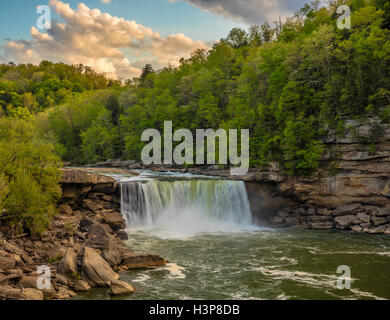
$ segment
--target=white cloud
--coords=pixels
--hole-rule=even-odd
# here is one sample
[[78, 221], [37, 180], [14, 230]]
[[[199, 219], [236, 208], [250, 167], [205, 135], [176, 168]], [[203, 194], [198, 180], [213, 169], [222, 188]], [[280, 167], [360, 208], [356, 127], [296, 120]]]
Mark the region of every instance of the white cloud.
[[[184, 0], [206, 11], [222, 15], [226, 17], [231, 18], [243, 23], [252, 24], [261, 24], [267, 21], [271, 23], [278, 20], [280, 15], [281, 18], [285, 18], [291, 15], [291, 13], [303, 6], [304, 3], [309, 1], [303, 0]], [[172, 2], [182, 1], [180, 0], [169, 0]]]
[[134, 65], [127, 58], [131, 56], [144, 63], [154, 62], [154, 67], [159, 68], [169, 63], [175, 65], [181, 57], [188, 56], [194, 49], [207, 47], [206, 43], [199, 41], [195, 41], [181, 33], [170, 35], [166, 37], [162, 37], [156, 32], [133, 21], [112, 16], [97, 9], [91, 9], [81, 2], [76, 10], [72, 9], [69, 4], [56, 0], [50, 0], [49, 4], [61, 18], [64, 22], [53, 22], [52, 27], [47, 33], [41, 32], [33, 26], [30, 32], [33, 40], [29, 41], [25, 40], [8, 41], [3, 45], [4, 55], [1, 59], [18, 63], [39, 63], [43, 60], [60, 61], [72, 64], [82, 64], [92, 66], [97, 72], [105, 72], [112, 77], [131, 78], [140, 74], [139, 62], [133, 61]]
[[101, 0], [102, 3], [109, 4], [111, 3], [111, 0]]

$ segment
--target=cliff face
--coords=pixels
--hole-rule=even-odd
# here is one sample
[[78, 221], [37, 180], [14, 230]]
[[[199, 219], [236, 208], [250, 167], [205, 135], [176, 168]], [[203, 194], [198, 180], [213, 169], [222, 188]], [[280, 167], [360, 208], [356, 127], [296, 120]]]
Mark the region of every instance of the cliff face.
[[325, 142], [327, 151], [323, 159], [332, 171], [321, 171], [316, 178], [307, 179], [299, 178], [282, 179], [278, 186], [280, 194], [293, 198], [297, 203], [293, 206], [280, 211], [277, 216], [271, 218], [271, 223], [275, 225], [314, 228], [330, 228], [351, 229], [357, 232], [378, 233], [385, 233], [390, 234], [390, 124], [382, 124], [382, 132], [378, 142], [374, 145], [369, 142], [379, 123], [379, 119], [367, 119], [363, 125], [353, 121], [346, 122], [349, 129], [344, 137], [338, 139], [333, 135]]

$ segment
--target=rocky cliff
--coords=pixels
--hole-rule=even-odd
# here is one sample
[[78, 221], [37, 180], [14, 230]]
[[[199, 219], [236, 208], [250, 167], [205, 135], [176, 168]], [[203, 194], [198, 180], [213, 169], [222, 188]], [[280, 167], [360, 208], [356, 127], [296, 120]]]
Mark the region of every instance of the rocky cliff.
[[[30, 236], [25, 233], [17, 237], [0, 234], [0, 300], [35, 300], [68, 299], [74, 296], [79, 292], [89, 291], [92, 287], [108, 287], [112, 295], [128, 295], [134, 293], [134, 288], [129, 284], [120, 280], [120, 274], [132, 269], [166, 265], [165, 259], [155, 255], [135, 253], [122, 242], [127, 239], [127, 233], [123, 230], [126, 226], [119, 209], [119, 187], [116, 180], [106, 176], [97, 174], [91, 170], [63, 169], [63, 177], [61, 182], [63, 194], [59, 208], [59, 213], [49, 226], [48, 230], [39, 235]], [[49, 285], [44, 291], [39, 286], [41, 274], [38, 273], [38, 266], [46, 266], [50, 268]]]

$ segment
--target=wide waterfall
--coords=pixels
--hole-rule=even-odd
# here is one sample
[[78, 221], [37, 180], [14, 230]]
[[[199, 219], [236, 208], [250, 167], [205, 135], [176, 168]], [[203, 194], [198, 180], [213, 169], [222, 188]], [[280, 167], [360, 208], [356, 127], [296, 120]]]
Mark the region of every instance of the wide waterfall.
[[152, 180], [144, 182], [121, 182], [121, 206], [122, 214], [126, 219], [128, 227], [132, 228], [143, 227], [160, 227], [185, 233], [193, 233], [213, 231], [225, 231], [235, 229], [243, 229], [252, 226], [252, 217], [247, 194], [244, 183], [240, 181], [216, 180], [185, 180], [169, 181]]

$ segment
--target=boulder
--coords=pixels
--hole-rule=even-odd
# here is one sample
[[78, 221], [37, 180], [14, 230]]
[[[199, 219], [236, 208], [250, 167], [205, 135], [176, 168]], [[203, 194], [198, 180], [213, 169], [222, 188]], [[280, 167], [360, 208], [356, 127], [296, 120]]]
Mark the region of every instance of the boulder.
[[21, 293], [21, 296], [23, 300], [42, 300], [44, 299], [44, 295], [42, 291], [32, 288], [25, 288], [27, 289], [23, 289]]
[[356, 216], [348, 215], [344, 216], [340, 216], [335, 218], [336, 225], [338, 229], [342, 229], [342, 230], [350, 228], [357, 220]]
[[357, 216], [358, 219], [364, 223], [369, 223], [370, 221], [370, 216], [364, 213], [358, 213]]
[[78, 280], [74, 285], [73, 287], [75, 291], [80, 292], [88, 292], [91, 288], [89, 284], [85, 281], [81, 280]]
[[390, 208], [378, 208], [378, 216], [390, 216]]
[[76, 254], [72, 248], [68, 248], [65, 254], [61, 260], [58, 266], [58, 272], [64, 275], [68, 275], [77, 274], [78, 272], [77, 260], [77, 256]]
[[111, 285], [110, 288], [110, 294], [113, 295], [117, 296], [120, 295], [127, 295], [131, 294], [135, 292], [134, 288], [129, 284], [123, 281], [118, 280], [114, 280]]
[[112, 230], [117, 231], [125, 228], [126, 227], [126, 223], [122, 216], [122, 214], [114, 211], [115, 212], [104, 212], [102, 213], [103, 221], [110, 226]]
[[340, 206], [336, 208], [333, 212], [333, 215], [338, 216], [346, 215], [350, 215], [357, 212], [360, 207], [361, 209], [361, 204], [359, 203], [357, 204], [353, 204]]
[[7, 252], [0, 250], [0, 269], [5, 270], [13, 269], [15, 267], [16, 263], [16, 261], [12, 255]]
[[277, 224], [282, 224], [284, 223], [284, 219], [283, 218], [279, 216], [276, 216], [272, 218], [271, 221], [272, 223]]
[[123, 258], [123, 254], [117, 249], [113, 249], [115, 250], [105, 251], [102, 253], [102, 257], [109, 263], [111, 267], [114, 267], [120, 264]]
[[68, 278], [63, 275], [59, 273], [56, 274], [55, 282], [65, 286], [68, 286], [71, 282]]
[[66, 252], [67, 249], [65, 247], [61, 246], [55, 246], [55, 247], [47, 251], [46, 254], [47, 259], [51, 261], [56, 260], [58, 260], [62, 258]]
[[17, 300], [21, 300], [22, 298], [22, 289], [17, 289], [12, 287], [8, 285], [1, 285], [0, 288], [0, 299]]
[[54, 299], [63, 300], [68, 299], [74, 296], [76, 296], [76, 293], [64, 287], [59, 287], [59, 288], [54, 297]]
[[89, 199], [84, 199], [83, 202], [84, 206], [94, 212], [96, 212], [100, 211], [104, 209], [101, 205]]
[[119, 231], [115, 232], [115, 235], [118, 239], [123, 240], [127, 240], [129, 239], [128, 236], [127, 232], [123, 231]]
[[363, 231], [363, 228], [361, 226], [357, 225], [354, 226], [353, 227], [352, 225], [351, 230], [357, 233], [359, 233]]
[[166, 264], [166, 259], [156, 255], [146, 254], [139, 254], [129, 251], [125, 253], [124, 258], [123, 265], [129, 269], [134, 269], [151, 267], [160, 266], [165, 266]]
[[103, 225], [97, 224], [92, 224], [88, 229], [88, 238], [85, 244], [89, 247], [103, 251], [107, 251], [114, 250], [116, 247], [115, 241], [113, 236], [108, 233]]
[[371, 220], [373, 224], [377, 227], [385, 224], [389, 221], [388, 220], [386, 217], [380, 217], [375, 216], [371, 217]]
[[310, 222], [309, 224], [311, 228], [316, 229], [333, 229], [334, 227], [334, 225], [332, 221], [325, 221], [323, 222]]
[[68, 215], [72, 215], [73, 213], [73, 211], [71, 207], [67, 204], [63, 204], [59, 206], [60, 212], [62, 214]]
[[9, 242], [8, 242], [4, 240], [2, 244], [2, 248], [6, 251], [18, 256], [23, 260], [25, 264], [31, 264], [34, 262], [33, 261], [29, 256], [25, 250], [16, 244]]
[[86, 232], [87, 232], [90, 226], [96, 223], [92, 220], [87, 218], [83, 218], [80, 222], [80, 223], [79, 227], [81, 231]]
[[109, 264], [93, 249], [89, 247], [85, 247], [84, 252], [82, 263], [82, 274], [88, 279], [90, 284], [94, 286], [110, 286], [113, 280], [119, 280], [119, 274], [115, 273]]
[[23, 276], [21, 280], [19, 281], [18, 286], [18, 287], [23, 288], [31, 288], [38, 289], [37, 284], [38, 276]]

